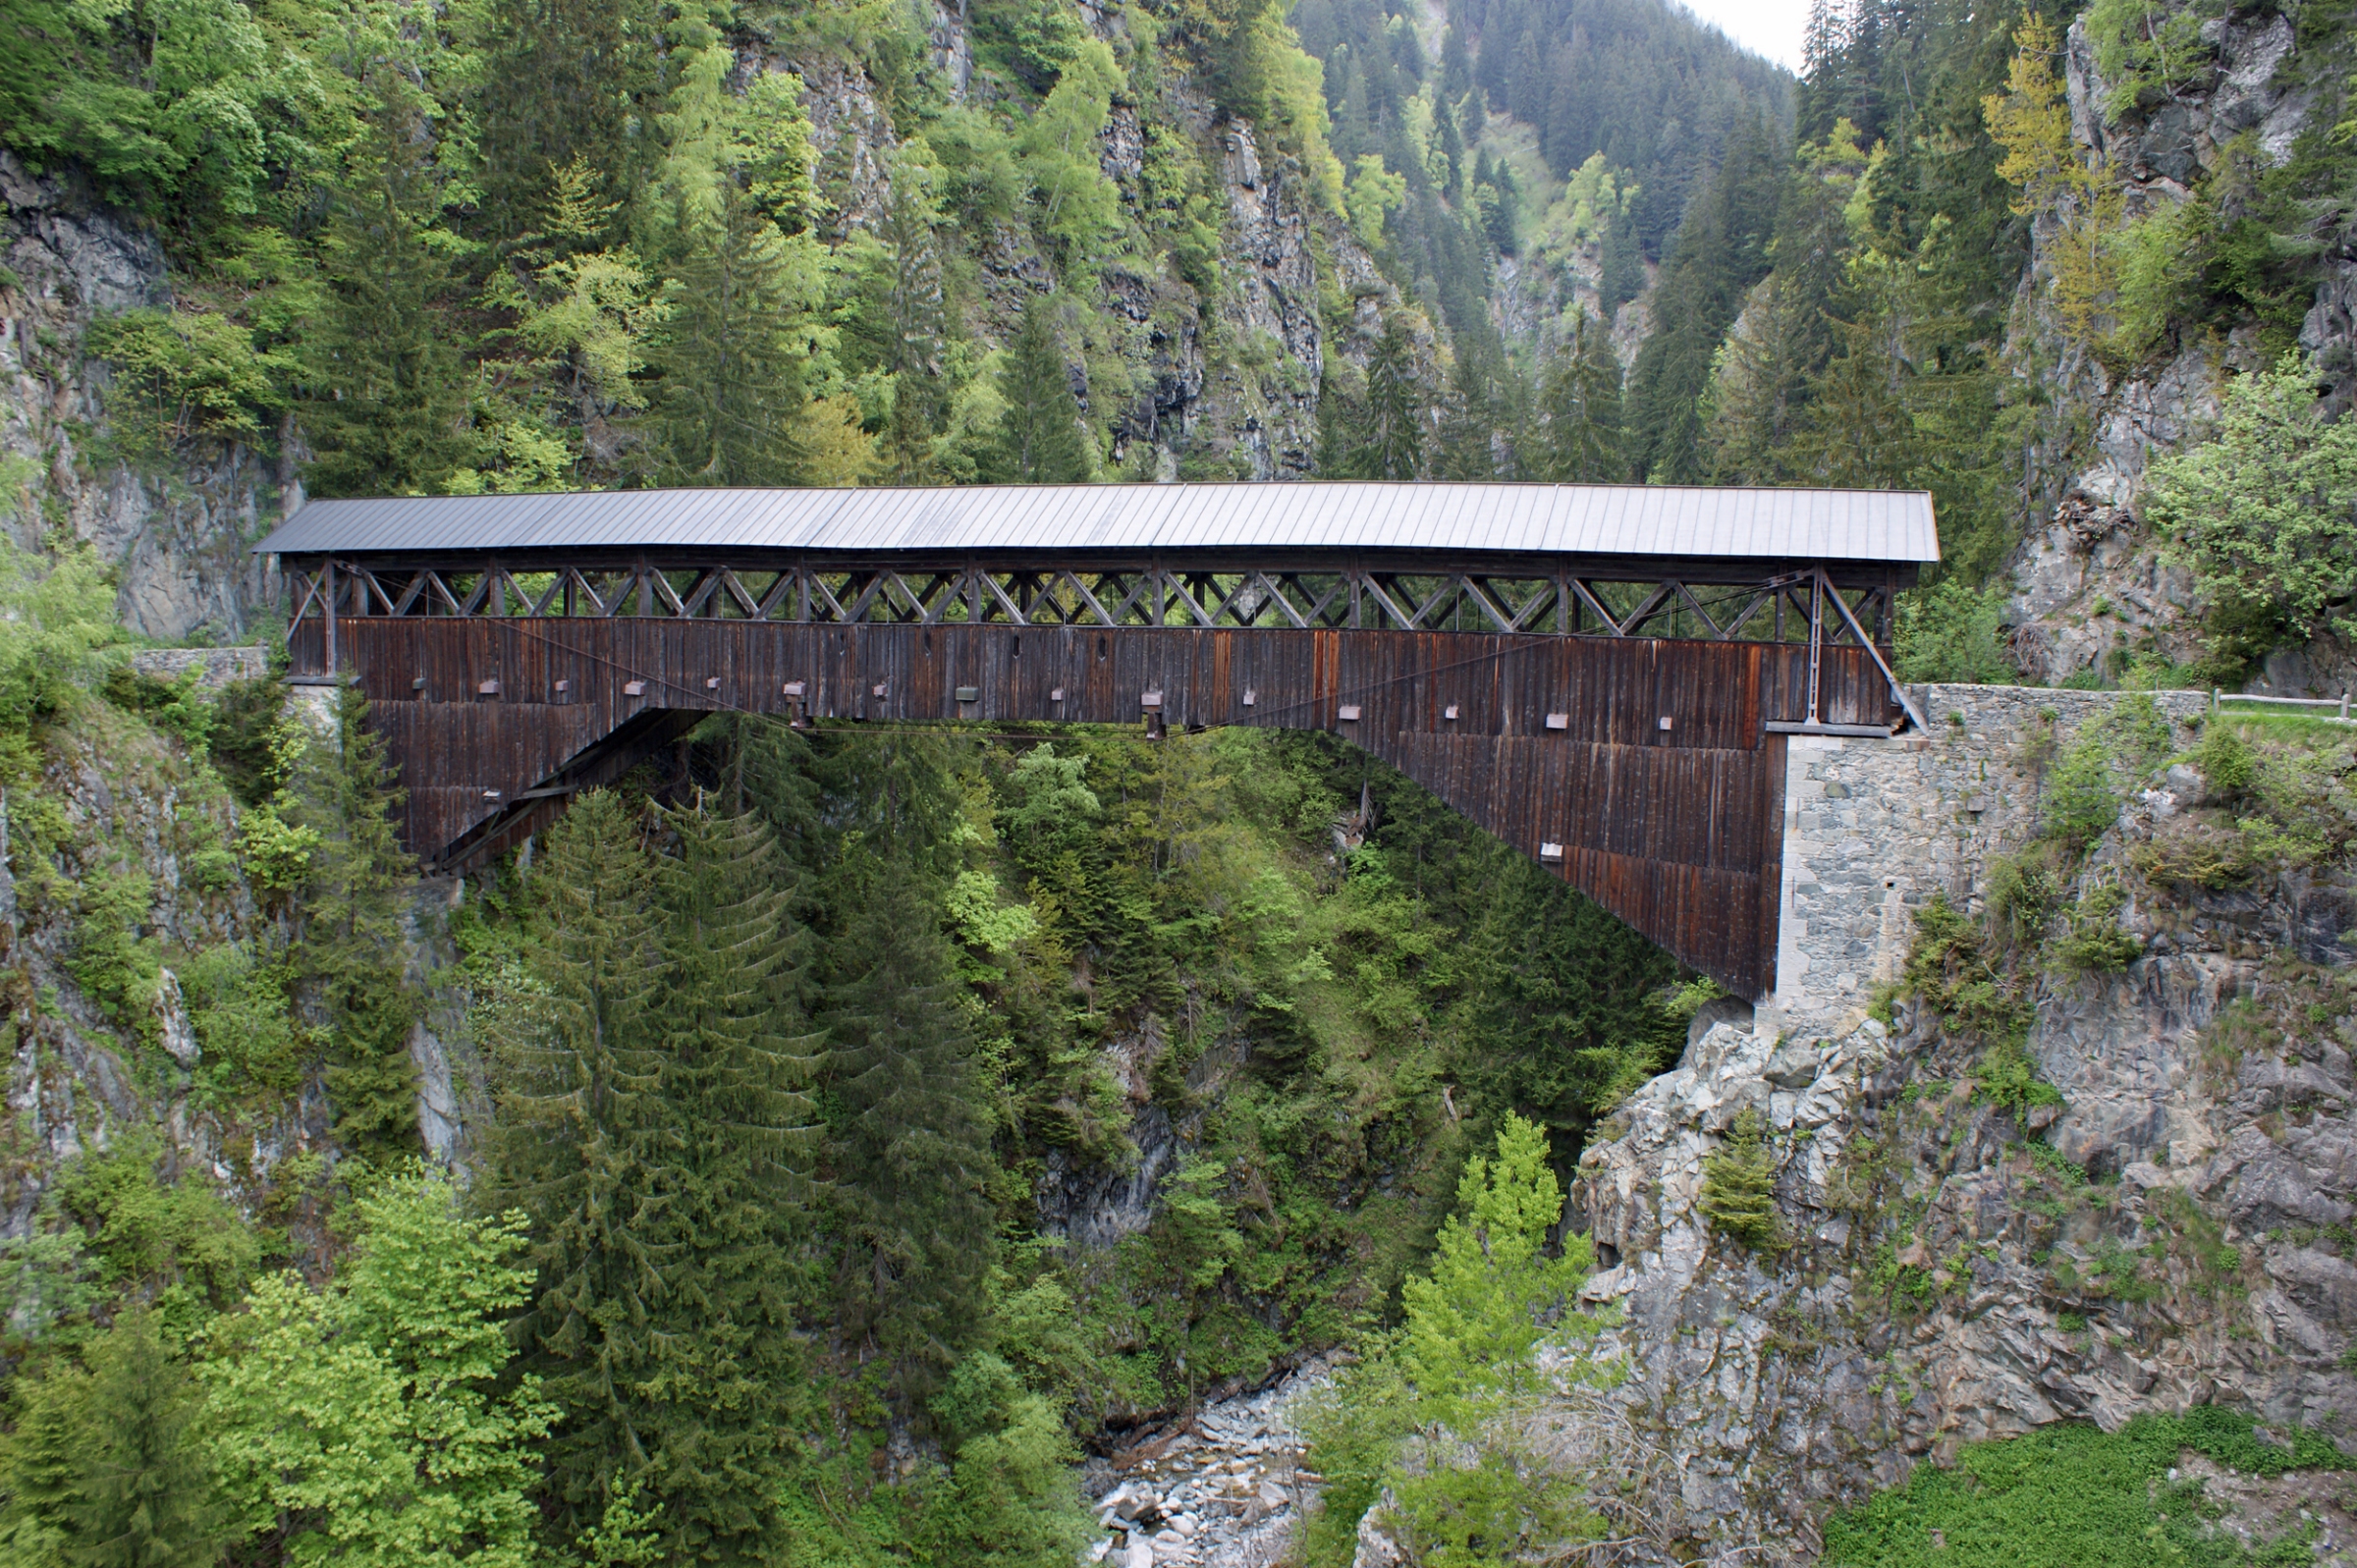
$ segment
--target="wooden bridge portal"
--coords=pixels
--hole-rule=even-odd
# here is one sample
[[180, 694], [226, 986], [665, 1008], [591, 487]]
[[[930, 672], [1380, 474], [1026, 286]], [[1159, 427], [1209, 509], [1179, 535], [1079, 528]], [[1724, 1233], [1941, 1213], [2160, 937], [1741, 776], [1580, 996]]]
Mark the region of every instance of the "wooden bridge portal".
[[1149, 733], [1232, 724], [1330, 730], [1385, 759], [1740, 997], [1774, 988], [1787, 735], [1884, 733], [1916, 723], [1886, 658], [1894, 596], [1938, 551], [1928, 498], [1913, 494], [1478, 485], [1298, 485], [816, 492], [674, 492], [313, 502], [264, 542], [290, 583], [293, 678], [357, 683], [407, 790], [404, 838], [428, 865], [464, 869], [540, 830], [574, 794], [612, 781], [714, 711], [766, 713], [795, 724], [965, 722], [1139, 725]]

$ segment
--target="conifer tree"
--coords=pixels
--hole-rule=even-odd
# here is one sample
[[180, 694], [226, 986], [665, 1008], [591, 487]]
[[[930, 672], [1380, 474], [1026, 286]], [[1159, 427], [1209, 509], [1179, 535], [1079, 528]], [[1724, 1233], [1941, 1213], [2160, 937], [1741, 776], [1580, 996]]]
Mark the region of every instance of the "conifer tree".
[[228, 1533], [217, 1480], [197, 1421], [201, 1400], [184, 1367], [167, 1352], [150, 1313], [133, 1308], [86, 1346], [87, 1371], [59, 1356], [18, 1385], [15, 1429], [0, 1451], [7, 1502], [0, 1510], [0, 1561], [38, 1568], [209, 1568]]
[[469, 381], [445, 316], [458, 285], [447, 235], [437, 233], [443, 198], [434, 160], [433, 102], [404, 72], [387, 62], [373, 70], [366, 88], [375, 100], [363, 119], [364, 135], [330, 199], [325, 243], [330, 298], [306, 371], [312, 393], [301, 417], [315, 455], [307, 476], [314, 493], [329, 495], [411, 494], [439, 491], [457, 468], [479, 462], [482, 448], [469, 425]]
[[791, 879], [770, 832], [752, 815], [725, 816], [700, 806], [666, 815], [678, 851], [661, 866], [662, 978], [653, 1002], [661, 1038], [651, 1053], [661, 1127], [649, 1147], [647, 1175], [659, 1197], [643, 1236], [662, 1277], [649, 1335], [651, 1362], [633, 1424], [648, 1466], [638, 1477], [642, 1504], [659, 1504], [658, 1529], [674, 1561], [762, 1561], [778, 1528], [774, 1500], [785, 1478], [790, 1439], [807, 1396], [794, 1330], [811, 1262], [804, 1254], [810, 1168], [822, 1128], [805, 1087], [816, 1061], [816, 1036], [797, 1033], [801, 1016], [795, 994], [804, 941], [789, 910]]
[[296, 787], [298, 825], [318, 833], [301, 908], [299, 952], [302, 976], [326, 1010], [331, 1028], [326, 1081], [339, 1138], [347, 1149], [383, 1154], [415, 1153], [417, 1146], [415, 1068], [410, 1048], [419, 1000], [406, 980], [402, 902], [414, 883], [414, 862], [399, 844], [391, 815], [403, 799], [385, 760], [383, 739], [366, 723], [366, 704], [356, 688], [344, 688], [333, 737], [316, 744], [302, 766]]
[[652, 1460], [656, 1434], [642, 1423], [644, 1387], [660, 1363], [652, 1328], [664, 1313], [663, 1196], [652, 1175], [664, 1137], [657, 1041], [662, 928], [652, 866], [640, 843], [639, 826], [618, 798], [603, 790], [581, 798], [552, 832], [534, 879], [544, 903], [521, 975], [484, 1009], [483, 1029], [501, 1112], [488, 1138], [485, 1206], [521, 1209], [532, 1222], [535, 1297], [516, 1325], [526, 1367], [544, 1377], [546, 1394], [565, 1414], [546, 1449], [548, 1527], [568, 1545], [603, 1520], [605, 1509]]
[[1699, 406], [1720, 342], [1739, 311], [1744, 295], [1768, 271], [1774, 196], [1779, 188], [1776, 150], [1767, 128], [1754, 124], [1730, 140], [1723, 164], [1682, 221], [1652, 304], [1659, 330], [1647, 339], [1630, 377], [1625, 411], [1632, 473], [1655, 482], [1691, 483], [1706, 472]]
[[982, 457], [980, 477], [991, 483], [1073, 483], [1088, 480], [1092, 466], [1076, 401], [1069, 386], [1064, 357], [1046, 302], [1036, 298], [1028, 301], [998, 384], [1006, 407], [995, 438]]
[[135, 1309], [118, 1320], [92, 1347], [79, 1493], [68, 1512], [73, 1534], [63, 1558], [75, 1568], [210, 1568], [226, 1533], [214, 1473], [196, 1421], [201, 1402], [185, 1367], [169, 1356], [150, 1314]]
[[15, 1427], [0, 1443], [0, 1484], [4, 1484], [5, 1503], [0, 1505], [0, 1561], [31, 1565], [59, 1563], [72, 1536], [81, 1463], [84, 1447], [82, 1428], [87, 1399], [88, 1375], [65, 1356], [54, 1356], [20, 1373], [12, 1389]]
[[940, 426], [946, 404], [942, 357], [947, 338], [946, 288], [941, 266], [940, 212], [932, 189], [937, 171], [910, 156], [896, 161], [892, 189], [876, 230], [854, 234], [850, 245], [862, 268], [858, 303], [848, 334], [869, 363], [892, 376], [893, 407], [882, 435], [883, 457], [893, 479], [902, 483], [927, 483], [933, 476], [932, 435]]
[[832, 1100], [829, 1160], [842, 1237], [837, 1291], [849, 1333], [872, 1339], [897, 1361], [903, 1393], [923, 1390], [946, 1370], [976, 1327], [969, 1308], [994, 1258], [992, 1209], [984, 1194], [995, 1163], [970, 1066], [973, 1039], [958, 1003], [946, 941], [939, 932], [937, 911], [913, 874], [898, 861], [877, 860], [864, 869], [860, 897], [838, 940], [839, 961], [850, 977], [828, 996]]
[[527, 231], [555, 193], [551, 177], [576, 165], [594, 172], [603, 208], [627, 208], [648, 180], [651, 143], [637, 129], [652, 121], [663, 91], [664, 18], [652, 0], [494, 0], [484, 10], [485, 60], [472, 91], [482, 146], [497, 149], [481, 166], [482, 214], [503, 241]]
[[[1635, 217], [1625, 209], [1611, 216], [1603, 241], [1603, 258], [1599, 286], [1601, 307], [1608, 320], [1617, 313], [1620, 305], [1637, 297], [1645, 286], [1642, 249]], [[1632, 193], [1624, 190], [1623, 199], [1628, 200]]]
[[795, 484], [802, 476], [807, 458], [793, 421], [806, 400], [789, 328], [800, 315], [801, 296], [792, 276], [785, 238], [733, 180], [720, 177], [715, 210], [700, 213], [683, 201], [672, 246], [673, 279], [664, 294], [667, 325], [649, 358], [662, 377], [652, 412], [650, 456], [658, 480], [666, 484], [737, 486]]
[[1627, 473], [1622, 451], [1620, 367], [1603, 324], [1583, 311], [1576, 321], [1571, 342], [1561, 350], [1549, 367], [1542, 395], [1546, 430], [1545, 449], [1548, 477], [1560, 482], [1606, 483], [1625, 480]]
[[1390, 316], [1368, 364], [1366, 401], [1359, 428], [1345, 458], [1345, 471], [1338, 476], [1376, 480], [1403, 480], [1421, 477], [1424, 469], [1426, 398], [1419, 374], [1415, 342], [1401, 313]]

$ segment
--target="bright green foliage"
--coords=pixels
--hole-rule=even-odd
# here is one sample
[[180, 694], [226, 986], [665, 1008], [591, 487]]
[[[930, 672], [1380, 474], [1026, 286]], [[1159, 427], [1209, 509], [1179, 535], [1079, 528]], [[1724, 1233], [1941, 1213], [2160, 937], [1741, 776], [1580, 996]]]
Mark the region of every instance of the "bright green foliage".
[[262, 1259], [260, 1240], [228, 1202], [197, 1173], [182, 1170], [168, 1177], [157, 1168], [164, 1156], [152, 1135], [124, 1137], [112, 1150], [89, 1152], [60, 1169], [55, 1188], [57, 1211], [93, 1263], [96, 1279], [103, 1287], [155, 1301], [166, 1328], [183, 1335], [203, 1312], [232, 1305], [249, 1280]]
[[979, 459], [980, 477], [995, 483], [1074, 483], [1091, 477], [1091, 454], [1080, 424], [1078, 406], [1069, 386], [1065, 355], [1057, 337], [1051, 303], [1035, 298], [1026, 302], [1021, 322], [998, 380], [1004, 409], [993, 441]]
[[1756, 1109], [1747, 1108], [1736, 1115], [1720, 1146], [1706, 1159], [1703, 1184], [1697, 1207], [1712, 1227], [1754, 1253], [1774, 1253], [1785, 1245], [1785, 1229], [1775, 1203], [1776, 1154], [1767, 1137], [1764, 1121]]
[[2057, 962], [2065, 969], [2078, 974], [2108, 974], [2121, 971], [2142, 952], [2141, 945], [2119, 926], [2118, 916], [2126, 900], [2126, 892], [2117, 883], [2105, 883], [2089, 891], [2078, 902], [2065, 933], [2056, 940], [2055, 951]]
[[[1586, 1237], [1565, 1236], [1559, 1257], [1547, 1257], [1548, 1236], [1563, 1210], [1542, 1128], [1510, 1114], [1498, 1134], [1495, 1156], [1468, 1160], [1458, 1190], [1458, 1208], [1439, 1232], [1429, 1274], [1409, 1277], [1402, 1288], [1406, 1323], [1396, 1340], [1380, 1341], [1312, 1416], [1308, 1430], [1314, 1461], [1328, 1478], [1337, 1519], [1352, 1519], [1387, 1487], [1395, 1498], [1386, 1522], [1419, 1561], [1461, 1568], [1498, 1560], [1500, 1548], [1558, 1547], [1586, 1534], [1596, 1521], [1578, 1498], [1582, 1478], [1554, 1473], [1529, 1448], [1520, 1424], [1551, 1385], [1586, 1377], [1574, 1359], [1548, 1378], [1539, 1373], [1535, 1354], [1544, 1343], [1575, 1345], [1598, 1325], [1577, 1310], [1577, 1292], [1591, 1261]], [[1318, 1524], [1310, 1541], [1312, 1561], [1347, 1560], [1350, 1526]]]
[[145, 1022], [155, 1000], [161, 966], [160, 946], [153, 939], [141, 936], [153, 905], [153, 881], [144, 871], [125, 867], [91, 874], [80, 887], [78, 940], [70, 967], [81, 986], [121, 1024], [137, 1029]]
[[33, 725], [60, 716], [75, 691], [97, 677], [97, 652], [124, 639], [114, 614], [114, 590], [94, 550], [79, 545], [45, 558], [0, 542], [0, 731], [22, 732]]
[[2105, 75], [2114, 82], [2110, 104], [2114, 113], [2129, 109], [2148, 98], [2162, 99], [2170, 87], [2183, 82], [2209, 59], [2201, 34], [2205, 22], [2223, 13], [2221, 8], [2199, 0], [2179, 6], [2158, 6], [2147, 0], [2097, 0], [2087, 12], [2087, 31]]
[[1007, 1568], [1060, 1560], [1076, 1554], [1092, 1536], [1091, 1525], [1077, 1483], [1077, 1452], [1053, 1402], [1039, 1393], [1023, 1390], [1002, 1361], [986, 1352], [968, 1356], [958, 1367], [960, 1376], [972, 1368], [992, 1368], [997, 1376], [980, 1379], [954, 1375], [947, 1393], [966, 1395], [951, 1427], [958, 1439], [951, 1481], [926, 1523], [926, 1531], [955, 1561]]
[[2042, 802], [2043, 832], [2079, 853], [2115, 824], [2122, 802], [2113, 779], [2111, 746], [2099, 729], [2093, 728], [2072, 744], [2050, 775]]
[[1993, 580], [1976, 591], [1952, 576], [1900, 598], [1896, 622], [1894, 669], [1902, 681], [2011, 684], [2019, 675], [2004, 642], [2002, 621], [2007, 592], [2002, 580]]
[[2025, 1117], [2033, 1107], [2058, 1107], [2066, 1103], [2057, 1089], [2038, 1076], [2038, 1067], [2020, 1041], [2009, 1038], [2000, 1041], [1984, 1053], [1972, 1071], [1976, 1097], [2013, 1111], [2016, 1117]]
[[94, 323], [88, 342], [91, 351], [113, 362], [127, 397], [112, 409], [117, 427], [131, 443], [158, 456], [194, 437], [250, 443], [264, 437], [266, 424], [289, 404], [286, 383], [296, 367], [292, 356], [282, 351], [256, 349], [251, 331], [216, 313], [139, 309]]
[[2237, 1566], [2252, 1560], [2239, 1539], [2208, 1525], [2216, 1510], [2204, 1500], [2202, 1483], [2166, 1480], [2187, 1447], [2246, 1474], [2276, 1475], [2302, 1468], [2345, 1469], [2350, 1463], [2322, 1435], [2296, 1432], [2288, 1445], [2258, 1442], [2250, 1419], [2216, 1406], [2197, 1406], [2181, 1418], [2142, 1415], [2112, 1435], [2090, 1426], [2057, 1424], [2016, 1438], [1968, 1444], [1951, 1469], [1923, 1463], [1905, 1487], [1884, 1492], [1827, 1522], [1825, 1561], [1836, 1568], [2142, 1568], [2155, 1564]]
[[1407, 1326], [1400, 1346], [1411, 1376], [1425, 1398], [1445, 1401], [1493, 1392], [1516, 1395], [1536, 1385], [1532, 1353], [1549, 1332], [1543, 1323], [1574, 1307], [1576, 1289], [1588, 1272], [1590, 1250], [1585, 1236], [1564, 1237], [1561, 1257], [1546, 1257], [1549, 1230], [1562, 1217], [1563, 1202], [1541, 1127], [1510, 1114], [1498, 1135], [1495, 1161], [1478, 1155], [1467, 1162], [1457, 1189], [1458, 1211], [1440, 1229], [1429, 1276], [1410, 1278], [1403, 1287]]
[[2316, 378], [2296, 356], [2288, 355], [2272, 370], [2235, 377], [2224, 391], [2220, 427], [2215, 440], [2161, 459], [2155, 465], [2150, 505], [2155, 520], [2177, 531], [2206, 592], [2220, 600], [2255, 601], [2279, 613], [2288, 628], [2300, 635], [2357, 633], [2357, 425], [2344, 418], [2328, 423], [2318, 398]]
[[502, 1321], [525, 1301], [531, 1279], [521, 1217], [466, 1218], [448, 1177], [413, 1170], [388, 1178], [356, 1205], [361, 1233], [334, 1282], [316, 1291], [292, 1272], [258, 1284], [242, 1315], [220, 1319], [208, 1336], [212, 1359], [203, 1365], [223, 1480], [246, 1535], [284, 1534], [291, 1560], [363, 1568], [423, 1568], [463, 1564], [520, 1568], [538, 1559], [531, 1544], [533, 1449], [557, 1416], [532, 1377], [501, 1381], [512, 1352]]
[[[0, 140], [37, 164], [80, 163], [109, 196], [155, 212], [175, 197], [195, 198], [231, 214], [252, 213], [273, 160], [286, 155], [284, 111], [313, 90], [311, 63], [274, 55], [264, 28], [247, 5], [159, 0], [99, 6], [34, 1], [12, 10], [0, 61]], [[115, 63], [137, 64], [137, 71], [105, 71]]]

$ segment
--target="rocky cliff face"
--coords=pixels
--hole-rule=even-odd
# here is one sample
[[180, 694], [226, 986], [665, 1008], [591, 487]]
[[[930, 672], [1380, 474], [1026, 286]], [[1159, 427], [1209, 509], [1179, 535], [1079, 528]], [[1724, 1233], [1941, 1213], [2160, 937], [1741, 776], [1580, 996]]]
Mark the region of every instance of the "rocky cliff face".
[[[2015, 362], [2053, 365], [2056, 417], [2031, 458], [2051, 519], [2028, 539], [2014, 561], [2016, 655], [2028, 677], [2052, 683], [2142, 651], [2188, 663], [2202, 653], [2191, 575], [2168, 562], [2140, 512], [2151, 462], [2215, 428], [2220, 381], [2227, 371], [2261, 368], [2267, 357], [2256, 322], [2229, 323], [2220, 335], [2189, 331], [2171, 348], [2121, 367], [2066, 334], [2053, 300], [2062, 215], [2040, 213], [2007, 355]], [[2171, 209], [2195, 197], [2197, 185], [2230, 157], [2248, 158], [2259, 172], [2284, 168], [2322, 112], [2314, 76], [2322, 67], [2301, 55], [2293, 20], [2277, 11], [2210, 19], [2200, 27], [2201, 60], [2165, 93], [2121, 93], [2121, 82], [2107, 77], [2083, 17], [2068, 28], [2062, 65], [2074, 148], [2100, 189], [2117, 189], [2121, 223]], [[2321, 279], [2297, 338], [2346, 405], [2357, 384], [2357, 237], [2337, 226], [2322, 236]], [[2302, 659], [2274, 661], [2251, 689], [2296, 695], [2342, 689], [2356, 668], [2347, 650], [2318, 645]]]
[[[1827, 1513], [1970, 1442], [2072, 1419], [2116, 1429], [2137, 1413], [2218, 1401], [2337, 1435], [2357, 1432], [2357, 1378], [2341, 1358], [2357, 1321], [2357, 1153], [2345, 1113], [2357, 1094], [2357, 887], [2345, 871], [2260, 877], [2215, 892], [2139, 876], [2190, 834], [2213, 789], [2182, 764], [2152, 780], [2083, 864], [2082, 885], [2123, 888], [2122, 925], [2142, 951], [2118, 973], [2039, 980], [2025, 1055], [2052, 1095], [2012, 1082], [1988, 1041], [1904, 999], [1884, 1022], [1857, 1009], [1785, 1032], [1761, 1019], [1705, 1020], [1677, 1068], [1633, 1095], [1582, 1157], [1570, 1209], [1599, 1246], [1588, 1297], [1625, 1310], [1607, 1346], [1631, 1371], [1619, 1396], [1683, 1476], [1676, 1533], [1709, 1557], [1750, 1547], [1749, 1560], [1807, 1560]], [[1751, 1251], [1711, 1226], [1702, 1198], [1709, 1161], [1746, 1110], [1759, 1116], [1776, 1159], [1774, 1198], [1785, 1245]], [[1956, 817], [2035, 797], [2035, 752], [2008, 743], [1959, 781]], [[1943, 864], [1941, 892], [1978, 909], [1992, 869], [1987, 851]], [[1970, 688], [1934, 688], [1925, 700], [1962, 713]]]
[[85, 352], [84, 338], [94, 318], [133, 307], [169, 305], [171, 289], [161, 245], [142, 226], [98, 208], [67, 179], [29, 177], [12, 155], [0, 155], [0, 512], [16, 544], [29, 548], [56, 530], [88, 541], [120, 569], [120, 611], [128, 626], [161, 640], [228, 641], [243, 637], [275, 595], [275, 579], [247, 551], [301, 493], [287, 461], [265, 461], [241, 445], [213, 443], [161, 462], [127, 460], [113, 450], [106, 367]]

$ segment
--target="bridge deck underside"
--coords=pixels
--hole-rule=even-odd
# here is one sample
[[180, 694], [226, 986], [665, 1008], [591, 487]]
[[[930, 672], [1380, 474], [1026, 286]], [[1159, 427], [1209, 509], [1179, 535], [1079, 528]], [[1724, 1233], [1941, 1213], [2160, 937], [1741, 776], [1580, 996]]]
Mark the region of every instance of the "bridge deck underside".
[[[702, 714], [719, 711], [886, 723], [956, 721], [1259, 726], [1332, 730], [1380, 756], [1738, 996], [1761, 997], [1774, 986], [1784, 740], [1762, 726], [1808, 718], [1809, 650], [1805, 645], [1407, 631], [805, 623], [624, 618], [346, 619], [335, 661], [357, 679], [408, 793], [404, 838], [428, 863], [466, 864], [542, 826], [573, 791], [610, 780]], [[1895, 719], [1887, 683], [1863, 647], [1822, 647], [1819, 720], [1830, 725], [1887, 726]], [[295, 632], [296, 668], [323, 669], [324, 633], [315, 621]]]

